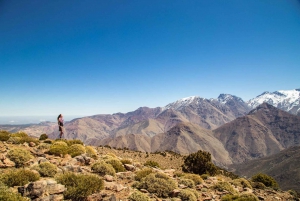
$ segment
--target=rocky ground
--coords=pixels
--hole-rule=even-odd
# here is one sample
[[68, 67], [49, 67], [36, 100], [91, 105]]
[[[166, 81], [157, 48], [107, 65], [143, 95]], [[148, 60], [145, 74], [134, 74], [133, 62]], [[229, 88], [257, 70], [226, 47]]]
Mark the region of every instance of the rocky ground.
[[[116, 173], [116, 176], [106, 175], [100, 177], [104, 180], [104, 189], [97, 193], [88, 196], [85, 199], [89, 201], [104, 200], [108, 200], [112, 201], [119, 200], [129, 200], [129, 196], [135, 192], [139, 191], [145, 195], [148, 200], [193, 200], [193, 198], [183, 199], [179, 197], [180, 192], [190, 187], [180, 183], [180, 167], [183, 162], [183, 157], [179, 155], [171, 153], [164, 153], [150, 154], [137, 152], [126, 150], [118, 150], [105, 147], [98, 147], [94, 149], [97, 151], [97, 156], [93, 158], [83, 154], [72, 158], [69, 154], [62, 156], [56, 156], [48, 154], [48, 144], [42, 142], [38, 145], [34, 143], [12, 144], [0, 141], [0, 164], [1, 172], [3, 173], [15, 167], [15, 163], [7, 157], [7, 153], [12, 149], [19, 148], [29, 151], [34, 157], [25, 164], [25, 169], [32, 169], [37, 165], [45, 162], [49, 162], [57, 166], [57, 174], [62, 174], [66, 172], [74, 172], [80, 174], [93, 173], [91, 167], [95, 162], [103, 160], [108, 156], [113, 157], [120, 160], [125, 158], [133, 162], [130, 164], [124, 164], [126, 171]], [[298, 200], [289, 192], [267, 188], [261, 189], [236, 185], [232, 179], [223, 175], [217, 175], [212, 177], [208, 176], [203, 179], [202, 183], [193, 186], [191, 190], [195, 191], [198, 196], [197, 200], [221, 200], [223, 196], [232, 194], [241, 195], [248, 194], [255, 195], [255, 200]], [[56, 181], [55, 177], [40, 177], [39, 181], [31, 182], [23, 186], [14, 186], [9, 189], [15, 193], [19, 193], [30, 200], [41, 201], [56, 201], [65, 199], [64, 194], [67, 190], [66, 186], [61, 184]], [[148, 160], [159, 162], [160, 168], [154, 167], [150, 167], [152, 171], [162, 173], [172, 180], [176, 183], [176, 188], [169, 192], [169, 197], [160, 197], [146, 189], [139, 189], [135, 188], [136, 178], [136, 173], [145, 167], [143, 164]], [[234, 190], [233, 193], [227, 190], [214, 188], [217, 183], [228, 182]]]

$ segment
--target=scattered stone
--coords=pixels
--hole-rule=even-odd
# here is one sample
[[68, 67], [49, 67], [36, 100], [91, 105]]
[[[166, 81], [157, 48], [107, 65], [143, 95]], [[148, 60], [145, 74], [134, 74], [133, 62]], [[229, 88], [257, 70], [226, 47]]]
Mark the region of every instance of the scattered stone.
[[10, 167], [14, 167], [15, 165], [15, 163], [9, 159], [7, 158], [5, 158], [2, 162], [2, 164], [0, 164], [0, 167], [6, 168]]
[[141, 192], [146, 193], [150, 193], [145, 189], [140, 189]]
[[180, 191], [179, 189], [175, 189], [171, 192], [170, 196], [173, 197], [177, 197], [179, 195]]
[[135, 171], [136, 168], [134, 168], [136, 167], [130, 164], [124, 164], [125, 169], [129, 171]]
[[35, 147], [37, 145], [33, 142], [29, 142], [29, 146], [31, 147]]
[[104, 178], [107, 182], [112, 182], [114, 179], [114, 177], [110, 175], [105, 175]]
[[114, 187], [114, 190], [118, 192], [122, 191], [125, 187], [124, 186], [120, 184], [116, 184]]

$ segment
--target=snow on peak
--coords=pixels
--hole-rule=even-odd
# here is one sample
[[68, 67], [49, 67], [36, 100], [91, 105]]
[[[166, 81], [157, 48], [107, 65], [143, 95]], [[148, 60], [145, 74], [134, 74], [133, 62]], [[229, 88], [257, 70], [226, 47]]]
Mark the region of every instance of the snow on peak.
[[191, 96], [189, 97], [183, 98], [176, 101], [167, 105], [162, 109], [164, 110], [169, 109], [171, 108], [177, 110], [182, 107], [184, 107], [190, 104], [196, 100], [201, 98], [198, 96]]
[[281, 109], [283, 109], [287, 111], [291, 110], [294, 107], [299, 107], [300, 103], [300, 91], [299, 91], [295, 89], [293, 90], [281, 90], [270, 93], [271, 92], [265, 92], [255, 98], [249, 100], [247, 103], [250, 107], [254, 108], [261, 104], [265, 102], [270, 104]]
[[230, 94], [220, 94], [217, 100], [221, 103], [224, 104], [225, 104], [229, 101], [235, 99], [240, 102], [242, 102], [244, 101], [240, 98]]

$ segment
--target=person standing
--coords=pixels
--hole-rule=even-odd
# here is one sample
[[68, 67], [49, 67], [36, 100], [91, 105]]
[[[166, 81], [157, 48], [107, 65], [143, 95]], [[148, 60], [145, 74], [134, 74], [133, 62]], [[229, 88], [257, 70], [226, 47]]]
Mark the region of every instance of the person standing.
[[64, 134], [63, 128], [64, 124], [62, 123], [64, 123], [63, 116], [61, 113], [57, 118], [59, 128], [60, 134], [59, 136], [61, 140], [63, 134]]

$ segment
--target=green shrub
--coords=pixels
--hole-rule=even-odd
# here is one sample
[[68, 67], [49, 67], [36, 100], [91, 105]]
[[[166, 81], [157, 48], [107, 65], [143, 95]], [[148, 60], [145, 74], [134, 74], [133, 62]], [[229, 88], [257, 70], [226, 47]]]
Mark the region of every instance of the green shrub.
[[101, 162], [94, 163], [91, 168], [93, 172], [99, 174], [100, 176], [109, 175], [115, 176], [115, 170], [112, 165], [106, 163], [101, 161]]
[[278, 184], [275, 179], [270, 176], [269, 176], [265, 174], [260, 173], [255, 175], [254, 175], [251, 180], [254, 182], [259, 182], [263, 183], [266, 187], [270, 187], [274, 189], [278, 189]]
[[153, 173], [153, 170], [150, 168], [144, 168], [144, 169], [137, 171], [135, 176], [135, 180], [139, 181], [143, 178], [152, 173]]
[[188, 189], [184, 189], [180, 191], [179, 196], [180, 197], [182, 201], [197, 201], [197, 197], [199, 197], [194, 194], [196, 193]]
[[48, 139], [48, 135], [46, 134], [42, 134], [39, 139], [40, 140], [44, 140]]
[[158, 162], [150, 160], [149, 160], [145, 162], [144, 165], [145, 166], [154, 167], [158, 167], [159, 169], [160, 166]]
[[25, 198], [20, 195], [21, 194], [15, 193], [13, 192], [2, 183], [0, 183], [0, 200], [3, 201], [27, 201], [29, 200]]
[[205, 180], [210, 176], [207, 174], [202, 174], [201, 177], [204, 181]]
[[50, 147], [49, 154], [55, 155], [57, 156], [66, 155], [68, 152], [68, 146], [65, 142], [61, 141], [57, 141], [53, 143]]
[[10, 137], [10, 133], [6, 131], [0, 131], [0, 141], [7, 141]]
[[43, 141], [45, 142], [43, 143], [52, 144], [52, 140], [48, 139]]
[[177, 171], [179, 170], [175, 171], [173, 175], [175, 176], [173, 177], [181, 177], [186, 173], [184, 173], [181, 171]]
[[117, 172], [122, 172], [126, 171], [126, 170], [121, 162], [117, 159], [111, 159], [104, 161], [108, 164], [112, 165], [112, 166], [115, 170]]
[[85, 147], [83, 145], [79, 144], [75, 144], [71, 145], [68, 149], [68, 155], [69, 153], [72, 157], [76, 157], [77, 156], [85, 153]]
[[166, 175], [161, 173], [152, 173], [147, 176], [143, 178], [142, 178], [141, 182], [137, 184], [137, 188], [142, 189], [142, 188], [147, 190], [151, 193], [153, 193], [157, 194], [158, 197], [168, 197], [168, 194], [173, 190], [177, 187], [176, 186], [175, 182]]
[[10, 187], [18, 186], [22, 186], [30, 182], [36, 181], [40, 178], [39, 174], [34, 172], [30, 170], [28, 170], [21, 168], [23, 169], [13, 169], [6, 172], [1, 175], [1, 181], [6, 185]]
[[202, 177], [196, 174], [185, 174], [181, 177], [185, 179], [190, 179], [194, 181], [195, 185], [197, 185], [203, 183], [203, 179], [201, 178]]
[[179, 184], [182, 184], [190, 188], [195, 188], [195, 184], [193, 180], [189, 179], [180, 179], [179, 182]]
[[211, 188], [215, 189], [219, 191], [223, 191], [225, 190], [232, 193], [236, 193], [236, 192], [232, 186], [227, 182], [219, 182], [216, 184]]
[[257, 201], [259, 200], [254, 194], [250, 193], [249, 194], [235, 195], [231, 195], [229, 194], [222, 196], [221, 200], [224, 201]]
[[199, 150], [198, 152], [190, 154], [185, 158], [184, 163], [182, 167], [182, 170], [185, 172], [193, 173], [201, 175], [204, 174], [209, 174], [213, 176], [214, 175], [217, 173], [217, 168], [211, 161], [211, 154], [208, 152], [203, 151]]
[[129, 159], [122, 159], [121, 162], [123, 165], [126, 164], [132, 164], [132, 161]]
[[39, 172], [41, 176], [46, 177], [52, 177], [57, 173], [57, 169], [56, 165], [53, 164], [48, 162], [44, 162], [46, 163], [42, 163], [38, 165], [37, 171]]
[[135, 191], [135, 192], [131, 194], [128, 198], [129, 200], [134, 201], [150, 201], [150, 198], [146, 195], [138, 191]]
[[67, 190], [64, 193], [65, 199], [70, 199], [76, 201], [78, 201], [85, 200], [87, 196], [91, 195], [91, 194], [100, 192], [104, 187], [104, 183], [102, 179], [96, 175], [90, 174], [78, 174], [70, 172], [67, 173], [63, 174], [62, 174], [57, 177], [56, 180], [60, 183], [66, 186]]
[[32, 157], [32, 156], [29, 151], [22, 149], [17, 148], [15, 149], [10, 150], [7, 154], [7, 156], [11, 161], [15, 162], [16, 167], [24, 167], [25, 163], [29, 161]]
[[252, 189], [253, 188], [260, 189], [264, 190], [266, 187], [263, 183], [259, 182], [251, 182]]
[[240, 179], [234, 179], [232, 182], [232, 184], [236, 185], [234, 186], [239, 186], [245, 188], [247, 187], [248, 188], [252, 189], [252, 187], [249, 181], [243, 178], [238, 178]]
[[76, 144], [84, 145], [82, 144], [84, 144], [81, 140], [77, 139], [72, 139], [74, 140], [67, 140], [66, 142], [68, 145], [69, 146]]
[[36, 149], [45, 150], [49, 150], [51, 146], [51, 145], [46, 143], [42, 143], [36, 147], [38, 148]]
[[19, 144], [22, 144], [26, 142], [28, 143], [33, 142], [36, 144], [39, 144], [40, 143], [39, 140], [33, 137], [26, 136], [24, 137], [20, 137], [20, 141]]
[[8, 137], [10, 138], [6, 141], [13, 144], [21, 144], [21, 137]]
[[22, 132], [19, 132], [11, 134], [11, 137], [28, 137], [28, 135], [24, 132], [20, 131]]
[[87, 146], [85, 147], [87, 156], [92, 158], [96, 160], [97, 158], [97, 151], [91, 146]]

